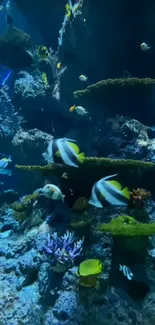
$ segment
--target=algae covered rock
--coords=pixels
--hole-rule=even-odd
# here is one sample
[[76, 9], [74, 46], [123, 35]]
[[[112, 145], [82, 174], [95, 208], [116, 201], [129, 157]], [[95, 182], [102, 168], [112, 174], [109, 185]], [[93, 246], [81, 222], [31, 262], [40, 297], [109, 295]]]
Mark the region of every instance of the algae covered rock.
[[18, 29], [14, 26], [10, 26], [7, 31], [4, 35], [0, 37], [0, 62], [5, 65], [12, 69], [21, 69], [29, 67], [33, 64], [34, 60], [33, 59], [33, 46], [31, 37], [22, 30]]
[[121, 215], [123, 216], [119, 216], [113, 219], [108, 223], [104, 223], [99, 225], [97, 229], [100, 231], [112, 233], [113, 235], [120, 236], [147, 236], [154, 235], [155, 233], [155, 223], [142, 223], [137, 221], [132, 217], [125, 215]]

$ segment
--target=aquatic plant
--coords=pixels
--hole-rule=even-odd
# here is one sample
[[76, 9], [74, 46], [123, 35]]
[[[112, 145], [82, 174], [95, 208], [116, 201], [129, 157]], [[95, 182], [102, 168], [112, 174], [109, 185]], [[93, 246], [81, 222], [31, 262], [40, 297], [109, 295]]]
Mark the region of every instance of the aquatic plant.
[[75, 241], [74, 232], [71, 232], [67, 231], [64, 235], [59, 237], [57, 232], [54, 232], [50, 237], [49, 233], [47, 239], [47, 243], [48, 244], [44, 245], [44, 249], [45, 253], [51, 258], [49, 260], [52, 265], [53, 272], [54, 271], [58, 273], [59, 273], [63, 272], [72, 266], [76, 257], [80, 255], [82, 251], [82, 247], [84, 240], [84, 238], [81, 239], [83, 240]]
[[80, 263], [78, 271], [79, 277], [79, 283], [81, 286], [88, 287], [95, 287], [97, 283], [97, 279], [98, 277], [102, 272], [104, 267], [101, 261], [97, 259], [89, 259], [87, 260], [86, 260], [81, 263]]
[[105, 88], [109, 88], [112, 89], [112, 87], [121, 86], [119, 87], [130, 86], [140, 86], [151, 85], [155, 84], [155, 79], [147, 78], [116, 78], [114, 79], [108, 79], [102, 80], [96, 83], [89, 86], [85, 89], [79, 90], [73, 92], [74, 98], [78, 99], [87, 96], [92, 96], [96, 94], [101, 94], [101, 92], [103, 96], [103, 91], [107, 89]]
[[136, 221], [133, 217], [125, 215], [121, 215], [113, 219], [108, 223], [104, 223], [100, 224], [97, 228], [99, 231], [112, 233], [112, 235], [121, 236], [147, 236], [154, 235], [155, 233], [155, 223], [144, 223]]
[[139, 208], [139, 209], [143, 208], [145, 200], [151, 196], [151, 193], [142, 188], [136, 188], [138, 189], [133, 189], [130, 193], [130, 205], [134, 207], [135, 208]]

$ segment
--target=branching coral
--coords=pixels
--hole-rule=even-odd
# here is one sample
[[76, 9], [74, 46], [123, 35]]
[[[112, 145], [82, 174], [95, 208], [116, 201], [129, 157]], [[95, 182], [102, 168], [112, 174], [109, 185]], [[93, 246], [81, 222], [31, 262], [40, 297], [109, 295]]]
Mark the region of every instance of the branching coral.
[[110, 223], [105, 223], [101, 224], [98, 226], [98, 230], [105, 232], [109, 232], [117, 236], [145, 236], [154, 235], [155, 233], [155, 223], [142, 223], [137, 221], [132, 217], [128, 216], [124, 215], [126, 216], [120, 216], [114, 219], [112, 219]]
[[131, 193], [130, 191], [130, 205], [134, 207], [135, 208], [139, 208], [139, 209], [143, 208], [145, 200], [151, 196], [151, 193], [142, 188], [136, 188], [138, 189], [133, 189]]
[[50, 238], [50, 234], [48, 234], [47, 243], [44, 247], [44, 251], [47, 253], [50, 258], [49, 261], [51, 262], [53, 271], [58, 272], [58, 273], [63, 272], [70, 267], [73, 263], [76, 257], [79, 256], [82, 250], [82, 246], [84, 241], [84, 237], [82, 240], [76, 241], [75, 242], [74, 232], [70, 233], [72, 232], [67, 231], [63, 236], [59, 237], [57, 232], [54, 232]]
[[[94, 157], [85, 157], [83, 163], [79, 166], [84, 169], [93, 168], [97, 168], [101, 167], [102, 168], [106, 168], [110, 167], [115, 168], [119, 167], [128, 169], [129, 168], [135, 169], [144, 168], [154, 169], [155, 171], [155, 163], [151, 162], [146, 162], [137, 160], [127, 159], [117, 159]], [[75, 169], [74, 167], [73, 167], [55, 164], [48, 164], [50, 165], [42, 166], [38, 166], [34, 165], [32, 166], [18, 165], [14, 166], [19, 169], [31, 171], [37, 171], [44, 172], [49, 171], [54, 173], [58, 172], [62, 174], [64, 171], [69, 170], [69, 171], [73, 170], [75, 175]], [[77, 173], [79, 171], [77, 170], [76, 170]]]
[[103, 91], [110, 87], [111, 90], [113, 88], [111, 87], [124, 86], [142, 86], [155, 84], [155, 79], [147, 78], [117, 78], [115, 79], [110, 79], [102, 80], [96, 83], [89, 86], [85, 89], [76, 91], [73, 93], [74, 97], [77, 99], [81, 98], [85, 96], [88, 96], [102, 93], [103, 95]]

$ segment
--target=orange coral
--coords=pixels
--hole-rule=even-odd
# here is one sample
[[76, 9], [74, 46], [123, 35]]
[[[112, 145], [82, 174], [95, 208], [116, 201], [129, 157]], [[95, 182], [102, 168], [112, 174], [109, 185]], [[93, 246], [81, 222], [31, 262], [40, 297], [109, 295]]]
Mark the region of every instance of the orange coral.
[[151, 196], [151, 193], [142, 188], [136, 188], [138, 189], [133, 189], [131, 193], [130, 191], [130, 204], [135, 208], [142, 208], [144, 204], [144, 202], [147, 198]]

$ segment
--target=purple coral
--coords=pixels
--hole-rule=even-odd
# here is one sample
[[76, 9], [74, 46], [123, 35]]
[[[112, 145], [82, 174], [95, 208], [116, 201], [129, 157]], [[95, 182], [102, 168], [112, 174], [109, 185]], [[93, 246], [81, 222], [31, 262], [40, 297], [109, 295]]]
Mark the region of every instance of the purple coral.
[[50, 238], [50, 234], [48, 234], [47, 243], [47, 244], [44, 248], [46, 253], [50, 255], [51, 259], [51, 261], [54, 265], [54, 263], [67, 264], [71, 262], [72, 263], [77, 256], [79, 256], [82, 250], [82, 246], [84, 241], [84, 237], [83, 239], [75, 242], [74, 232], [70, 233], [72, 232], [67, 231], [64, 235], [59, 237], [57, 233], [58, 232], [54, 232]]

